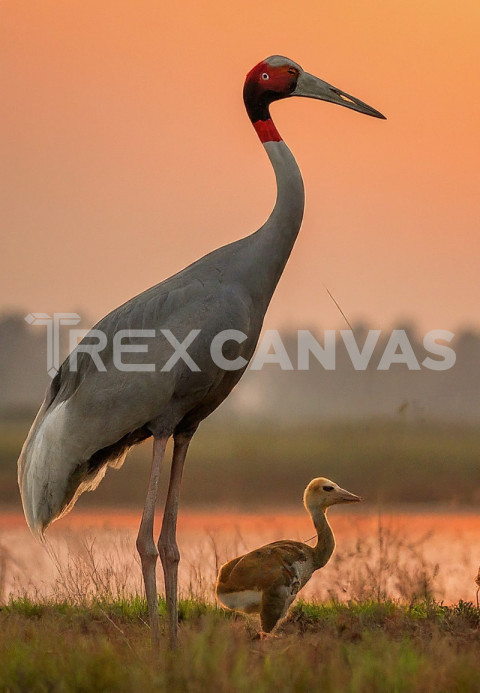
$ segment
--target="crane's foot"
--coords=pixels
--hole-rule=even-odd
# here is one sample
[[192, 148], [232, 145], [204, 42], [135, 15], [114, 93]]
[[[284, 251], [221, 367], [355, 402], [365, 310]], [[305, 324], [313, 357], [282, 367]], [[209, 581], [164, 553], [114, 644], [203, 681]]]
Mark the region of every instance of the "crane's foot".
[[252, 638], [252, 640], [258, 640], [275, 639], [277, 636], [271, 633], [268, 633], [262, 630], [259, 630]]

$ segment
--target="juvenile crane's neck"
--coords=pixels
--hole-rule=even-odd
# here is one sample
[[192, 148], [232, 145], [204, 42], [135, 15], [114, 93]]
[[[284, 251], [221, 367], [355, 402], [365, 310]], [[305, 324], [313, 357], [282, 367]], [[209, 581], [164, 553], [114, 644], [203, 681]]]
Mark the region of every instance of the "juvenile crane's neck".
[[311, 514], [317, 534], [317, 542], [313, 550], [314, 554], [314, 571], [324, 566], [330, 558], [335, 548], [335, 540], [334, 535], [327, 518], [326, 509], [311, 512]]

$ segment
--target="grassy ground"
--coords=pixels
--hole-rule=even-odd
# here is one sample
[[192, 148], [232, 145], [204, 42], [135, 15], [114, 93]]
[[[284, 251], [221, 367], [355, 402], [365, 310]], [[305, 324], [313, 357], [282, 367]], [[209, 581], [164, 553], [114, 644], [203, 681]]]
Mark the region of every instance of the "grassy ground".
[[36, 603], [26, 599], [13, 600], [0, 609], [0, 690], [12, 692], [75, 691], [116, 692], [147, 691], [230, 692], [308, 691], [337, 692], [466, 692], [480, 690], [480, 609], [467, 602], [448, 608], [431, 601], [404, 605], [390, 601], [324, 605], [299, 602], [279, 629], [276, 637], [266, 641], [251, 640], [255, 630], [254, 623], [222, 611], [212, 605], [192, 600], [181, 601], [180, 648], [172, 655], [163, 641], [159, 652], [153, 653], [150, 646], [145, 602], [137, 597], [77, 604], [56, 601]]
[[[480, 609], [466, 601], [447, 608], [429, 598], [430, 568], [388, 535], [372, 571], [368, 553], [363, 555], [364, 573], [356, 572], [358, 601], [325, 604], [299, 602], [271, 640], [252, 640], [257, 624], [219, 609], [197, 594], [181, 603], [180, 648], [172, 655], [163, 640], [158, 653], [150, 649], [145, 602], [137, 596], [129, 596], [121, 586], [109, 591], [94, 561], [76, 572], [69, 563], [61, 574], [62, 589], [53, 590], [51, 599], [14, 598], [0, 608], [0, 691], [11, 693], [127, 692], [140, 691], [255, 693], [316, 691], [338, 693], [470, 693], [480, 690]], [[192, 446], [182, 491], [182, 503], [254, 505], [272, 498], [274, 503], [298, 506], [305, 483], [318, 474], [326, 474], [373, 502], [379, 497], [394, 501], [479, 502], [480, 473], [480, 431], [472, 429], [396, 423], [374, 422], [361, 424], [324, 425], [303, 430], [221, 427], [204, 424]], [[95, 494], [85, 494], [84, 503], [142, 505], [146, 485], [150, 447], [139, 447], [120, 472], [111, 472]], [[17, 499], [15, 461], [27, 427], [24, 422], [0, 424], [0, 503]], [[385, 576], [393, 572], [400, 584], [403, 603], [390, 600]], [[92, 594], [80, 588], [85, 584], [99, 586]], [[341, 567], [342, 577], [352, 557], [347, 556]], [[407, 568], [398, 557], [407, 556]]]

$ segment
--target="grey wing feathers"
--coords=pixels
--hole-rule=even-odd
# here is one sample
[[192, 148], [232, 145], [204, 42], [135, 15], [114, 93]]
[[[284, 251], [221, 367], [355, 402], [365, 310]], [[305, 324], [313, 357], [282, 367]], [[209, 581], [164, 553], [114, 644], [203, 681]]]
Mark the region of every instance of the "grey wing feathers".
[[[160, 416], [169, 435], [185, 414], [210, 395], [212, 388], [217, 386], [219, 392], [206, 412], [212, 411], [229, 392], [235, 380], [220, 388], [225, 372], [212, 364], [204, 343], [218, 331], [234, 327], [251, 335], [243, 347], [247, 359], [251, 358], [261, 325], [251, 331], [249, 298], [237, 288], [222, 282], [222, 272], [191, 272], [185, 271], [135, 297], [102, 319], [94, 328], [106, 334], [107, 344], [100, 354], [105, 370], [99, 370], [89, 354], [81, 353], [81, 346], [67, 358], [53, 382], [25, 443], [19, 459], [19, 480], [26, 518], [31, 528], [39, 532], [69, 509], [83, 490], [93, 490], [104, 476], [107, 463], [113, 466], [121, 465], [129, 447], [150, 435], [145, 425]], [[156, 337], [139, 339], [150, 347], [147, 353], [134, 353], [134, 363], [154, 363], [154, 372], [121, 371], [113, 361], [113, 337], [117, 330], [155, 329]], [[188, 350], [201, 370], [193, 374], [181, 359], [168, 373], [160, 370], [175, 350], [159, 331], [168, 328], [181, 343], [197, 322], [202, 332], [202, 340]], [[91, 333], [83, 339], [83, 345], [92, 343]], [[71, 366], [78, 355], [76, 369]]]

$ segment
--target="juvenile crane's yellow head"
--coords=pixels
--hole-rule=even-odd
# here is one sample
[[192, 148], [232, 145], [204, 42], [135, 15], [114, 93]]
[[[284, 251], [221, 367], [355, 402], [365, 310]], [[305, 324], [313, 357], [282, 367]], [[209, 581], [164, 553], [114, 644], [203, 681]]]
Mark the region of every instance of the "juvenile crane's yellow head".
[[323, 477], [319, 477], [312, 480], [305, 489], [304, 496], [304, 504], [307, 510], [311, 513], [319, 510], [324, 511], [332, 505], [341, 503], [360, 502], [362, 498], [338, 486], [335, 482]]

